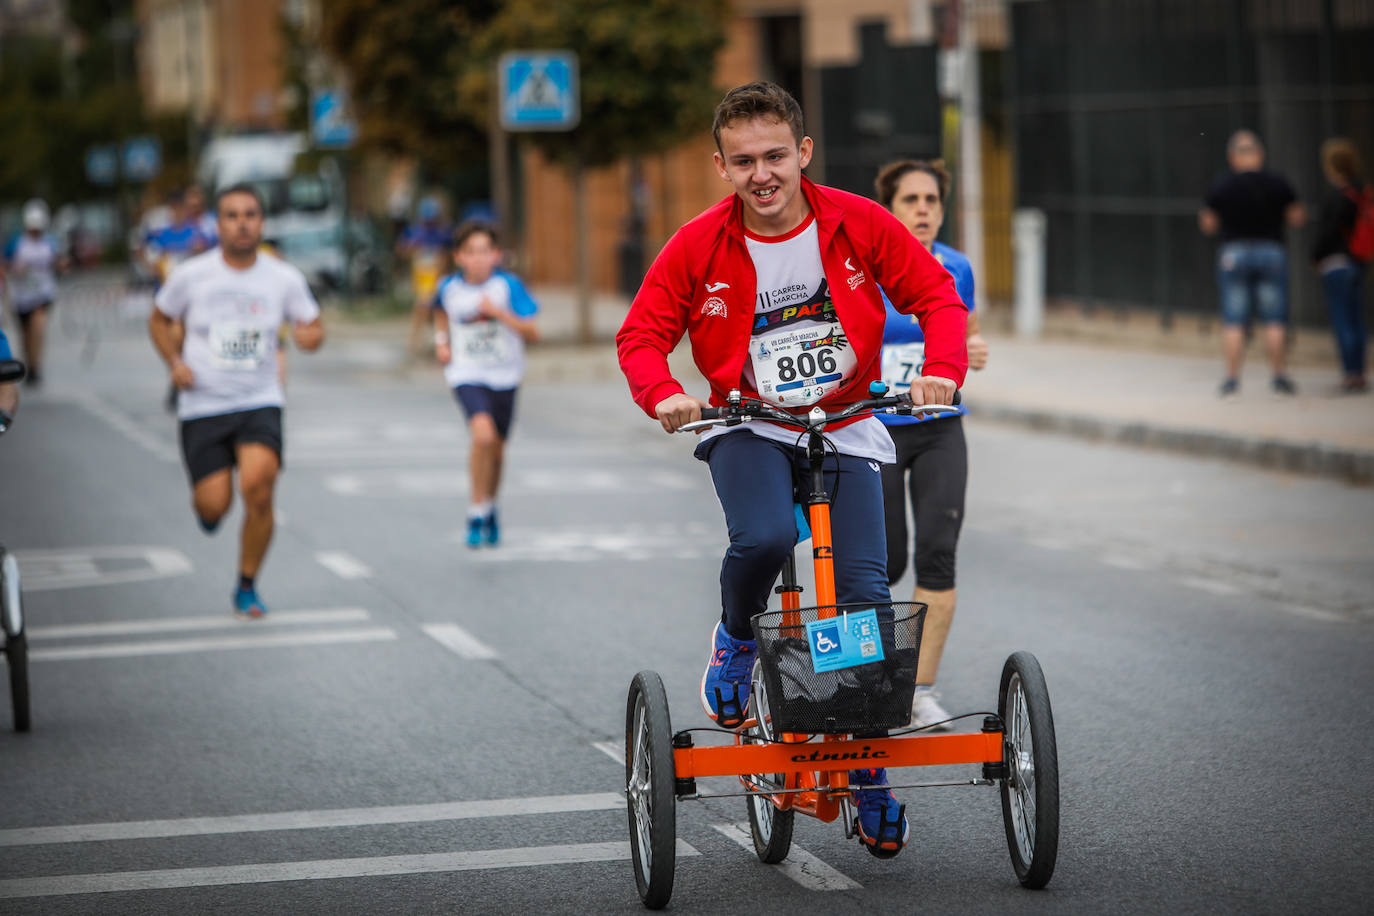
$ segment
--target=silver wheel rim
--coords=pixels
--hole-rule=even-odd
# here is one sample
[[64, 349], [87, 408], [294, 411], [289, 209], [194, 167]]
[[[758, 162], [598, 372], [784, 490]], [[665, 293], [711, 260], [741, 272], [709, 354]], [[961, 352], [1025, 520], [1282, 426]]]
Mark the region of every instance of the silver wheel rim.
[[650, 758], [648, 725], [643, 694], [636, 699], [633, 745], [632, 767], [627, 787], [627, 795], [634, 814], [639, 853], [639, 866], [642, 878], [647, 882], [652, 868], [652, 848], [650, 840], [652, 821], [652, 763]]
[[1034, 759], [1034, 747], [1026, 698], [1020, 673], [1013, 673], [1007, 688], [1008, 705], [1006, 727], [1006, 737], [1009, 754], [1009, 769], [1008, 788], [1013, 827], [1018, 850], [1023, 861], [1029, 865], [1034, 853], [1036, 826], [1036, 777]]
[[[765, 739], [772, 739], [771, 716], [762, 682], [762, 675], [759, 664], [756, 660], [752, 678], [752, 711], [758, 724], [754, 730], [757, 735]], [[760, 837], [766, 845], [771, 841], [775, 816], [777, 809], [769, 797], [760, 795], [751, 795], [748, 800], [755, 816], [755, 820]], [[763, 791], [776, 790], [783, 787], [783, 774], [757, 774], [752, 777], [753, 789]]]

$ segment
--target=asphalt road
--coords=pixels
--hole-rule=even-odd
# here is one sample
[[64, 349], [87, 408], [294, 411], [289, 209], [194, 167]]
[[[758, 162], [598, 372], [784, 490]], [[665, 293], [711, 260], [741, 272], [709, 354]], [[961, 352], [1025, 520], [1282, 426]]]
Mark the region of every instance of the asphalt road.
[[[0, 441], [0, 538], [21, 557], [32, 656], [33, 732], [0, 731], [0, 912], [121, 913], [638, 912], [621, 791], [625, 690], [637, 669], [656, 669], [667, 684], [674, 727], [707, 724], [695, 698], [716, 602], [723, 524], [705, 468], [632, 406], [622, 386], [598, 382], [529, 385], [522, 393], [503, 501], [506, 544], [472, 553], [462, 545], [465, 440], [458, 411], [437, 374], [405, 372], [389, 343], [354, 332], [313, 357], [293, 354], [278, 532], [260, 585], [273, 614], [262, 624], [231, 616], [238, 513], [212, 538], [194, 525], [158, 367], [137, 331], [109, 328], [98, 343], [57, 333], [45, 390], [26, 397], [16, 427]], [[839, 913], [1367, 912], [1371, 890], [1374, 692], [1374, 490], [1057, 438], [969, 422], [972, 480], [960, 558], [960, 610], [940, 678], [946, 705], [958, 713], [993, 709], [1002, 661], [1017, 648], [1035, 652], [1046, 671], [1058, 728], [1063, 820], [1058, 871], [1046, 891], [1022, 891], [1011, 871], [995, 789], [930, 789], [905, 792], [914, 840], [895, 861], [874, 860], [835, 825], [799, 819], [789, 866], [762, 866], [731, 831], [747, 817], [741, 800], [682, 803], [674, 912]]]

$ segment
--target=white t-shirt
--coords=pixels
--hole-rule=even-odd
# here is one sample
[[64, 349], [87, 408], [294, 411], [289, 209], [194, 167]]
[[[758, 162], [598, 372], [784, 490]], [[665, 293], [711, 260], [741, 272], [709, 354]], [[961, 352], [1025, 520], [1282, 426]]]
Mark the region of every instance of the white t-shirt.
[[51, 237], [45, 234], [35, 238], [27, 233], [22, 233], [9, 244], [6, 255], [9, 265], [8, 277], [12, 304], [18, 312], [30, 312], [42, 304], [54, 301], [57, 291], [56, 268], [58, 257], [56, 244]]
[[241, 270], [228, 266], [220, 249], [213, 249], [178, 264], [155, 297], [155, 307], [166, 316], [183, 321], [187, 330], [181, 358], [194, 374], [194, 386], [179, 393], [178, 416], [183, 420], [282, 405], [285, 396], [277, 375], [276, 355], [280, 328], [284, 322], [311, 322], [321, 314], [302, 271], [276, 256], [260, 253], [251, 267]]
[[522, 318], [532, 317], [538, 309], [516, 277], [503, 272], [497, 272], [480, 284], [471, 284], [455, 274], [444, 280], [437, 294], [437, 306], [443, 308], [449, 319], [452, 358], [445, 368], [445, 378], [451, 389], [461, 385], [478, 385], [497, 390], [509, 390], [519, 386], [525, 367], [524, 342], [520, 336], [498, 320], [478, 317], [480, 304], [484, 297], [498, 308], [505, 309]]
[[[769, 239], [745, 233], [745, 242], [756, 271], [756, 315], [750, 343], [750, 357], [743, 370], [744, 380], [767, 401], [790, 410], [804, 410], [852, 379], [857, 371], [857, 360], [836, 314], [822, 266], [815, 216], [809, 214], [804, 223], [788, 235]], [[892, 438], [879, 420], [871, 417], [825, 432], [840, 453], [892, 464], [896, 459]], [[801, 431], [762, 420], [734, 427], [714, 427], [702, 435], [708, 436], [748, 430], [761, 437], [797, 445]]]

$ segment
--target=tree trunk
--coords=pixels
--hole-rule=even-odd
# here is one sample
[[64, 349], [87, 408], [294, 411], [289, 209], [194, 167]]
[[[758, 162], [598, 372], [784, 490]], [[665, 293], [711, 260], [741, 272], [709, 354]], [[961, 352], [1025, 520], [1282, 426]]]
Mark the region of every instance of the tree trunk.
[[579, 154], [572, 163], [575, 204], [577, 282], [578, 339], [581, 344], [591, 343], [593, 338], [590, 248], [589, 236], [590, 230], [587, 200], [585, 167]]

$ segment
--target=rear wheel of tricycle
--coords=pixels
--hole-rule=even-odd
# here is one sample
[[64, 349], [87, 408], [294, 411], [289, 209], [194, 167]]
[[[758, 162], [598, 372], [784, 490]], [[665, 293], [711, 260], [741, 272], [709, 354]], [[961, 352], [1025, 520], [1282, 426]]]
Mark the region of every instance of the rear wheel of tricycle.
[[1027, 888], [1042, 889], [1051, 879], [1057, 857], [1059, 826], [1059, 796], [1057, 752], [1052, 712], [1047, 687], [1038, 661], [1029, 652], [1016, 652], [1007, 659], [1001, 676], [998, 711], [1004, 725], [1004, 760], [1008, 773], [1001, 781], [1001, 797], [1006, 833], [1013, 866], [1021, 884]]
[[[793, 834], [795, 811], [791, 809], [779, 809], [768, 795], [751, 795], [747, 797], [749, 820], [754, 847], [760, 860], [766, 864], [777, 864], [783, 861], [789, 853]], [[758, 663], [756, 661], [753, 676], [752, 712], [757, 724], [748, 734], [767, 741], [774, 738], [766, 692]], [[772, 774], [756, 774], [748, 778], [753, 791], [783, 790], [787, 774]]]
[[628, 695], [626, 729], [626, 796], [632, 856], [638, 890], [644, 905], [651, 909], [660, 909], [668, 903], [674, 882], [676, 842], [675, 777], [672, 737], [666, 693], [659, 675], [651, 671], [641, 671], [633, 679]]

